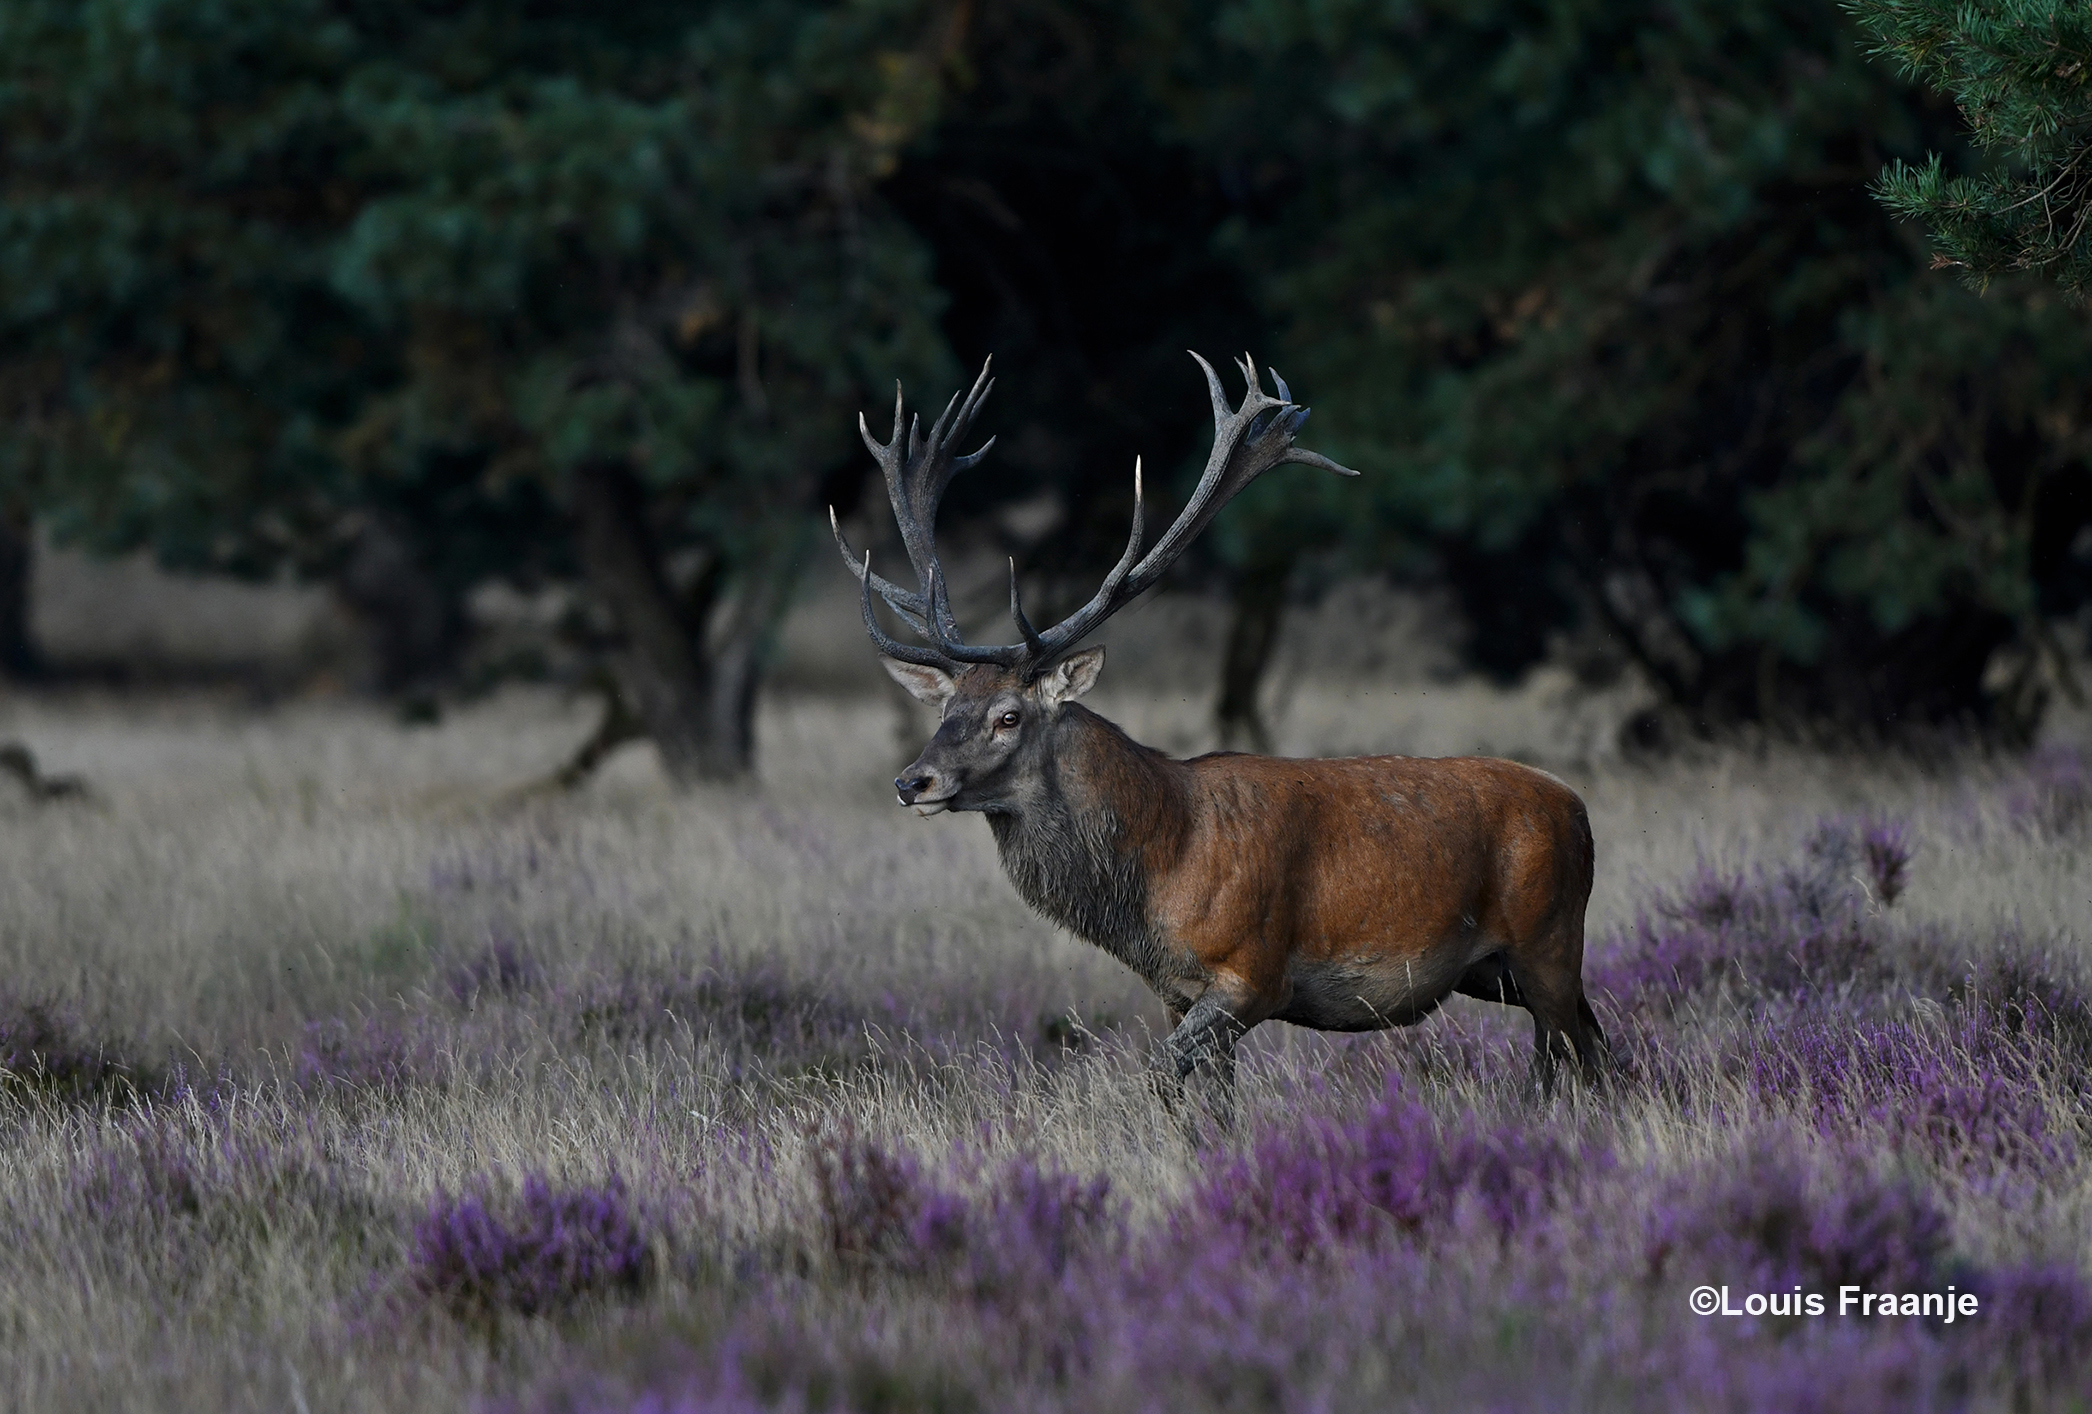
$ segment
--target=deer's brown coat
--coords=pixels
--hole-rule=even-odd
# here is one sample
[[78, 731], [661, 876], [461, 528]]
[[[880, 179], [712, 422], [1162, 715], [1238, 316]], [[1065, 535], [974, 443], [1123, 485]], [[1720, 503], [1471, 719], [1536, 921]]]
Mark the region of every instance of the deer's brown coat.
[[[1158, 578], [1232, 497], [1266, 471], [1289, 462], [1357, 474], [1293, 443], [1308, 414], [1274, 372], [1275, 397], [1245, 356], [1243, 402], [1232, 408], [1214, 369], [1195, 354], [1207, 380], [1215, 426], [1213, 452], [1183, 511], [1145, 553], [1141, 480], [1136, 462], [1134, 520], [1125, 551], [1090, 601], [1056, 625], [1037, 630], [1023, 612], [1013, 561], [1009, 601], [1021, 644], [965, 645], [933, 540], [938, 505], [951, 477], [987, 454], [954, 455], [992, 387], [988, 366], [925, 432], [896, 399], [893, 432], [882, 444], [860, 418], [860, 434], [882, 469], [901, 538], [919, 582], [916, 592], [876, 576], [835, 530], [843, 558], [859, 582], [863, 622], [897, 680], [944, 715], [929, 745], [894, 783], [901, 802], [927, 815], [956, 809], [988, 815], [1008, 874], [1028, 902], [1134, 966], [1171, 1008], [1176, 1079], [1207, 1066], [1230, 1079], [1235, 1037], [1269, 1017], [1324, 1029], [1365, 1029], [1417, 1021], [1454, 990], [1526, 1007], [1534, 1017], [1539, 1079], [1550, 1085], [1558, 1052], [1589, 1068], [1603, 1059], [1606, 1043], [1581, 989], [1583, 914], [1592, 883], [1593, 843], [1581, 800], [1554, 778], [1505, 760], [1389, 758], [1304, 761], [1224, 754], [1178, 762], [1141, 745], [1075, 702], [1097, 678], [1104, 652], [1075, 646]], [[873, 607], [875, 593], [928, 643], [914, 647], [887, 636]]]
[[[1384, 757], [1296, 760], [1221, 753], [1180, 762], [1132, 741], [1104, 718], [1069, 703], [1052, 729], [1058, 801], [1079, 837], [1109, 842], [1137, 876], [1149, 945], [1138, 958], [1108, 936], [1091, 937], [1135, 965], [1179, 1018], [1209, 994], [1221, 999], [1239, 1027], [1274, 1018], [1319, 1029], [1360, 1030], [1409, 1023], [1430, 1012], [1479, 966], [1501, 956], [1506, 977], [1486, 965], [1465, 990], [1533, 1006], [1540, 1043], [1580, 1037], [1582, 922], [1594, 871], [1592, 841], [1583, 805], [1573, 791], [1550, 775], [1503, 759]], [[1084, 933], [1075, 879], [1025, 891], [1042, 910]], [[1012, 824], [996, 830], [1014, 876], [1023, 874], [1026, 831]]]

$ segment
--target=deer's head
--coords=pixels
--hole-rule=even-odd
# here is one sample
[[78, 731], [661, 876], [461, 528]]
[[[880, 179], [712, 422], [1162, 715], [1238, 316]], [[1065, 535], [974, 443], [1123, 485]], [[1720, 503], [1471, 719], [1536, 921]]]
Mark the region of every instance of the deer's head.
[[[895, 782], [900, 801], [927, 816], [948, 809], [992, 810], [1016, 805], [1042, 774], [1062, 710], [1091, 687], [1103, 663], [1103, 648], [1074, 651], [1080, 641], [1155, 582], [1226, 503], [1266, 470], [1292, 461], [1350, 476], [1358, 474], [1292, 442], [1310, 410], [1292, 402], [1285, 380], [1272, 373], [1278, 396], [1265, 394], [1257, 368], [1246, 355], [1239, 363], [1248, 388], [1240, 405], [1231, 409], [1212, 365], [1193, 352], [1208, 382], [1215, 424], [1214, 445], [1202, 477], [1181, 514], [1143, 556], [1144, 503], [1140, 462], [1134, 467], [1135, 505], [1127, 548], [1090, 601], [1059, 624], [1036, 630], [1023, 611], [1014, 562], [1010, 566], [1010, 612], [1023, 642], [1014, 645], [968, 646], [960, 637], [933, 537], [937, 506], [952, 477], [983, 459], [994, 439], [967, 456], [953, 456], [952, 444], [964, 437], [993, 386], [986, 363], [969, 392], [953, 398], [925, 436], [917, 418], [906, 421], [898, 385], [892, 435], [880, 444], [860, 416], [860, 434], [883, 470], [897, 525], [920, 587], [913, 593], [872, 572], [869, 555], [859, 560], [830, 518], [844, 561], [860, 582], [863, 620], [890, 673], [916, 698], [941, 710], [941, 726], [921, 755]], [[903, 644], [885, 633], [874, 611], [874, 590], [928, 646]]]
[[1105, 649], [1100, 645], [1068, 655], [1035, 679], [996, 665], [972, 665], [955, 673], [940, 667], [883, 659], [887, 671], [917, 699], [940, 710], [940, 726], [920, 755], [894, 780], [898, 799], [922, 817], [952, 810], [991, 810], [1021, 805], [1029, 785], [1042, 778], [1062, 708], [1089, 690], [1102, 667]]

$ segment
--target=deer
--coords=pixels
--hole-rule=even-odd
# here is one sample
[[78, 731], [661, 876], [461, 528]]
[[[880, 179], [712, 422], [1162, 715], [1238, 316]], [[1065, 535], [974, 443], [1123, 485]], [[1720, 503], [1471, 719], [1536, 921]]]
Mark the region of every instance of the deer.
[[[898, 802], [922, 817], [961, 811], [986, 815], [1005, 873], [1031, 908], [1128, 965], [1161, 1000], [1174, 1027], [1164, 1041], [1163, 1097], [1173, 1111], [1187, 1078], [1215, 1091], [1222, 1126], [1232, 1125], [1236, 1041], [1268, 1020], [1348, 1033], [1416, 1024], [1455, 993], [1527, 1009], [1534, 1025], [1533, 1088], [1551, 1098], [1562, 1059], [1595, 1080], [1608, 1059], [1607, 1042], [1582, 988], [1583, 925], [1594, 872], [1594, 842], [1583, 800], [1554, 775], [1506, 759], [1384, 756], [1300, 760], [1221, 751], [1182, 761], [1140, 743], [1079, 701], [1099, 679], [1106, 648], [1080, 643], [1154, 584], [1231, 499], [1267, 470], [1292, 462], [1351, 477], [1358, 473], [1293, 442], [1309, 414], [1273, 369], [1273, 397], [1248, 355], [1238, 362], [1248, 390], [1233, 408], [1213, 366], [1194, 351], [1210, 392], [1215, 434], [1205, 469], [1179, 516], [1145, 553], [1142, 475], [1136, 458], [1131, 536], [1094, 596], [1060, 623], [1037, 629], [1025, 614], [1012, 558], [1008, 606], [1020, 643], [972, 646], [962, 640], [933, 536], [939, 503], [953, 476], [982, 462], [995, 442], [955, 456], [993, 387], [991, 359], [927, 430], [907, 419], [898, 383], [891, 437], [880, 443], [860, 413], [859, 433], [880, 468], [917, 590], [886, 580], [852, 549], [830, 507], [831, 532], [858, 587], [863, 621], [886, 670], [912, 696], [941, 715], [933, 737], [894, 781]], [[900, 642], [880, 625], [874, 594], [922, 643]]]

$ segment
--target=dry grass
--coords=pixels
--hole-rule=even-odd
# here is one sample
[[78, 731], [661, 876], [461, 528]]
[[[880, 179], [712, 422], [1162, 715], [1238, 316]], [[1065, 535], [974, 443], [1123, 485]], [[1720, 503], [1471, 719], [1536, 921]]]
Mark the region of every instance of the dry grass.
[[[886, 789], [908, 723], [890, 703], [803, 697], [765, 709], [761, 787], [673, 797], [637, 748], [574, 799], [517, 801], [511, 793], [587, 732], [587, 712], [548, 694], [517, 691], [419, 729], [334, 701], [244, 713], [207, 698], [19, 700], [0, 704], [0, 737], [28, 740], [48, 768], [90, 778], [93, 803], [42, 807], [0, 796], [0, 994], [62, 1014], [67, 1036], [145, 1074], [173, 1066], [223, 1081], [152, 1101], [156, 1122], [201, 1138], [247, 1206], [143, 1232], [80, 1218], [81, 1175], [138, 1142], [138, 1111], [119, 1082], [63, 1101], [18, 1078], [0, 1096], [0, 1398], [13, 1408], [429, 1409], [514, 1391], [575, 1360], [611, 1361], [643, 1332], [705, 1329], [727, 1297], [697, 1278], [661, 1281], [643, 1304], [507, 1326], [495, 1344], [401, 1304], [398, 1277], [408, 1227], [432, 1196], [490, 1174], [643, 1179], [683, 1245], [728, 1259], [818, 1227], [810, 1154], [845, 1125], [918, 1154], [966, 1153], [981, 1173], [1018, 1154], [1111, 1179], [1141, 1220], [1185, 1190], [1201, 1164], [1150, 1098], [1141, 1057], [1164, 1015], [1120, 966], [1031, 917], [1003, 879], [980, 821], [905, 815]], [[1871, 812], [1910, 820], [1922, 845], [1903, 912], [1984, 953], [2030, 948], [2078, 969], [2092, 931], [2092, 863], [2077, 841], [1994, 828], [2012, 769], [1972, 760], [1950, 769], [1767, 751], [1640, 767], [1605, 757], [1603, 712], [1543, 683], [1514, 696], [1459, 682], [1336, 689], [1301, 681], [1280, 705], [1283, 746], [1294, 753], [1493, 747], [1547, 763], [1586, 795], [1601, 851], [1591, 937], [1616, 936], [1657, 886], [1710, 861], [1737, 865], [1788, 849], [1819, 816]], [[1449, 1080], [1441, 1103], [1510, 1112], [1522, 1059], [1524, 1018], [1462, 1000], [1404, 1037], [1331, 1038], [1268, 1026], [1246, 1045], [1247, 1109], [1353, 1106], [1389, 1064], [1413, 1065], [1449, 1036], [1500, 1053], [1502, 1080]], [[2035, 1228], [1969, 1199], [1964, 1247], [1985, 1255], [2092, 1238], [2092, 1191], [2078, 1168]], [[1606, 1122], [1622, 1152], [1678, 1165], [1722, 1147], [1653, 1097], [1629, 1097]], [[1202, 747], [1203, 702], [1106, 694], [1099, 706], [1147, 740]], [[398, 1062], [398, 1084], [308, 1084], [315, 1046], [347, 1069]]]

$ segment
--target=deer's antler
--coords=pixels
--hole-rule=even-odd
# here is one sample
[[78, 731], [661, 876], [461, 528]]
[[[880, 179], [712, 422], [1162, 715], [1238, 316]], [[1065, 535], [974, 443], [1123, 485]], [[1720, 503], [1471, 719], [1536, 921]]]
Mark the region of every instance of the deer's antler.
[[[993, 386], [991, 357], [962, 401], [956, 393], [925, 436], [918, 417], [905, 420], [902, 390], [897, 382], [893, 430], [887, 443], [876, 441], [861, 413], [859, 433], [882, 470], [898, 528], [921, 589], [912, 593], [871, 572], [868, 554], [861, 562], [843, 538], [831, 507], [831, 525], [846, 563], [861, 581], [864, 614], [875, 643], [882, 652], [905, 661], [954, 669], [972, 661], [1014, 666], [1023, 648], [989, 648], [966, 646], [960, 638], [934, 542], [935, 517], [943, 494], [954, 475], [979, 463], [995, 443], [992, 437], [971, 455], [953, 456], [952, 445], [966, 434]], [[932, 641], [933, 650], [911, 649], [892, 640], [878, 627], [871, 599], [873, 589], [916, 632]]]
[[[1310, 410], [1292, 402], [1286, 382], [1272, 371], [1278, 397], [1265, 394], [1257, 368], [1246, 354], [1238, 363], [1248, 387], [1240, 406], [1230, 408], [1217, 373], [1194, 351], [1209, 386], [1215, 423], [1214, 444], [1206, 468], [1183, 511], [1143, 557], [1144, 503], [1140, 461], [1135, 465], [1135, 505], [1127, 548], [1090, 601], [1058, 624], [1036, 631], [1025, 614], [1011, 563], [1011, 613], [1024, 642], [1014, 645], [970, 646], [961, 642], [934, 544], [935, 511], [951, 476], [978, 463], [993, 444], [993, 439], [968, 456], [953, 458], [948, 445], [965, 434], [992, 386], [987, 362], [962, 404], [956, 394], [925, 439], [910, 420], [905, 445], [902, 434], [903, 409], [898, 385], [893, 434], [887, 443], [876, 442], [860, 416], [860, 432], [884, 472], [896, 520], [922, 590], [914, 594], [870, 572], [869, 556], [859, 561], [830, 517], [845, 562], [859, 579], [866, 625], [880, 651], [903, 661], [955, 670], [969, 663], [990, 663], [1036, 675], [1156, 582], [1222, 508], [1267, 469], [1289, 462], [1315, 466], [1349, 477], [1358, 473], [1292, 443]], [[926, 649], [897, 643], [879, 627], [871, 601], [874, 589], [910, 627], [934, 645]]]

